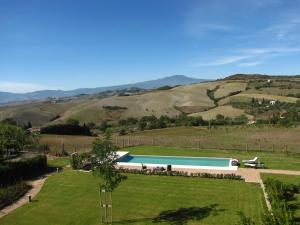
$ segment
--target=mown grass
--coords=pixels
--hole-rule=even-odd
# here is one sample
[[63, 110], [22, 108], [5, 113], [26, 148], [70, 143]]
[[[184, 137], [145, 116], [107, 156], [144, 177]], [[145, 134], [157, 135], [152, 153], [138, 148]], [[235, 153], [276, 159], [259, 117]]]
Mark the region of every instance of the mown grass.
[[[235, 224], [238, 219], [237, 211], [241, 211], [255, 220], [258, 221], [264, 209], [264, 203], [261, 190], [258, 185], [245, 183], [242, 181], [187, 178], [181, 177], [169, 177], [138, 175], [132, 175], [128, 174], [128, 179], [123, 182], [113, 194], [113, 212], [114, 224], [131, 225], [170, 224], [183, 225], [183, 224], [230, 225]], [[32, 203], [23, 206], [0, 220], [0, 225], [65, 225], [69, 224], [76, 225], [93, 225], [100, 224], [99, 188], [99, 179], [92, 176], [92, 173], [84, 173], [69, 170], [49, 177], [41, 191], [37, 196]]]
[[121, 149], [125, 151], [129, 151], [131, 154], [150, 155], [158, 155], [181, 156], [186, 156], [209, 157], [220, 157], [235, 158], [240, 160], [247, 159], [251, 159], [257, 156], [261, 161], [265, 163], [266, 167], [272, 169], [298, 170], [300, 170], [300, 154], [296, 154], [288, 153], [290, 154], [280, 153], [267, 152], [247, 151], [223, 150], [207, 150], [187, 149], [175, 148], [171, 147], [149, 146], [139, 146], [135, 147], [132, 147]]
[[70, 158], [68, 157], [59, 157], [52, 159], [48, 159], [47, 164], [48, 162], [48, 166], [54, 168], [58, 168], [56, 167], [60, 168], [64, 167], [70, 164]]

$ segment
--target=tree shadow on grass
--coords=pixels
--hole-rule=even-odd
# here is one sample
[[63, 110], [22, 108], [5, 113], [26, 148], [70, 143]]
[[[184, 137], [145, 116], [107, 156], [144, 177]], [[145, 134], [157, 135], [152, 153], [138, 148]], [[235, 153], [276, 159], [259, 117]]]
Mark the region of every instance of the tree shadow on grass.
[[199, 207], [181, 208], [177, 210], [170, 210], [161, 212], [158, 217], [157, 217], [153, 219], [153, 223], [158, 223], [165, 222], [172, 225], [183, 225], [187, 223], [188, 221], [193, 220], [201, 220], [211, 215], [211, 214], [216, 215], [221, 211], [224, 211], [224, 209], [219, 209], [215, 208], [219, 205], [215, 204], [212, 204], [212, 205], [204, 207]]
[[131, 224], [145, 222], [145, 224], [156, 223], [164, 223], [172, 225], [185, 225], [188, 221], [193, 220], [201, 220], [211, 215], [216, 215], [220, 212], [226, 211], [223, 209], [217, 209], [218, 204], [213, 204], [205, 207], [196, 207], [182, 208], [175, 210], [169, 210], [161, 212], [157, 217], [151, 218], [145, 218], [129, 220], [116, 221], [114, 224]]

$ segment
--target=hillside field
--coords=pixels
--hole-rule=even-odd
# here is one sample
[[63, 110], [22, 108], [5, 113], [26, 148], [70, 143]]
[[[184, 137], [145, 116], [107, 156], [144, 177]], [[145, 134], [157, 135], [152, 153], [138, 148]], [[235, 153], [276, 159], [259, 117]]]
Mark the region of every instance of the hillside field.
[[[245, 114], [249, 119], [253, 119], [253, 115], [247, 114], [245, 110], [240, 108], [234, 108], [232, 102], [248, 102], [254, 99], [276, 100], [285, 103], [290, 103], [294, 104], [299, 100], [300, 92], [300, 81], [290, 78], [282, 79], [270, 78], [270, 83], [266, 77], [265, 79], [220, 80], [175, 87], [164, 90], [153, 90], [141, 91], [124, 96], [114, 92], [107, 94], [102, 93], [91, 95], [77, 96], [73, 98], [59, 99], [54, 101], [44, 100], [14, 104], [0, 107], [0, 119], [11, 118], [22, 124], [30, 122], [35, 126], [41, 126], [50, 123], [57, 123], [65, 121], [70, 118], [78, 119], [82, 123], [88, 123], [92, 122], [99, 125], [103, 121], [107, 121], [111, 123], [117, 123], [119, 120], [131, 117], [139, 118], [154, 115], [157, 117], [164, 115], [171, 117], [177, 116], [183, 113], [192, 116], [203, 116], [204, 120], [214, 119], [217, 113], [229, 117], [235, 117]], [[281, 108], [274, 112], [282, 112]]]

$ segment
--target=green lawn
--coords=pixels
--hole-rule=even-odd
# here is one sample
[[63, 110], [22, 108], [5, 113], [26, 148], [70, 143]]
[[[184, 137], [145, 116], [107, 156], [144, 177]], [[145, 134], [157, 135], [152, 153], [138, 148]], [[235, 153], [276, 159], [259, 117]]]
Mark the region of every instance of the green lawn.
[[[299, 176], [288, 175], [272, 174], [261, 174], [262, 179], [265, 180], [268, 178], [272, 178], [288, 184], [300, 185], [300, 180]], [[300, 194], [296, 194], [296, 199], [290, 202], [291, 205], [292, 203], [295, 207], [295, 216], [300, 223]]]
[[51, 167], [62, 167], [66, 166], [70, 164], [70, 158], [68, 157], [57, 157], [59, 158], [49, 159], [48, 160], [48, 166]]
[[274, 169], [299, 170], [300, 170], [300, 154], [296, 154], [288, 153], [290, 154], [282, 153], [263, 152], [247, 151], [223, 150], [207, 150], [187, 149], [183, 149], [170, 147], [148, 146], [136, 146], [138, 147], [133, 147], [121, 149], [123, 151], [128, 151], [132, 154], [149, 155], [158, 155], [181, 156], [188, 156], [211, 157], [223, 157], [236, 158], [240, 160], [245, 159], [249, 159], [253, 158], [257, 156], [264, 162], [267, 168]]
[[[238, 219], [237, 212], [239, 209], [255, 220], [259, 220], [264, 208], [264, 203], [260, 187], [254, 184], [247, 184], [242, 181], [228, 180], [221, 180], [198, 178], [170, 177], [135, 175], [128, 175], [128, 179], [123, 182], [113, 194], [114, 204], [114, 224], [142, 225], [159, 224], [168, 224], [181, 225], [185, 224], [220, 225], [234, 225]], [[99, 179], [92, 176], [91, 173], [85, 173], [68, 170], [65, 172], [53, 175], [46, 181], [45, 185], [33, 202], [22, 207], [0, 220], [1, 225], [87, 225], [91, 225], [100, 224], [100, 214], [98, 189]]]

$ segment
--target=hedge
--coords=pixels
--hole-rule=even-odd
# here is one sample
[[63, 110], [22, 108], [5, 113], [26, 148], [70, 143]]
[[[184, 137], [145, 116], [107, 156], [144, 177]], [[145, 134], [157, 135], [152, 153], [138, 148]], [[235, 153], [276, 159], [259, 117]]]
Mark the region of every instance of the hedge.
[[6, 185], [8, 185], [20, 180], [30, 179], [41, 175], [47, 172], [48, 167], [47, 166], [47, 160], [46, 156], [45, 156], [40, 155], [33, 158], [12, 162], [5, 162], [4, 164], [0, 164], [0, 184], [1, 186]]
[[132, 169], [119, 168], [119, 171], [123, 173], [141, 174], [145, 175], [149, 175], [168, 176], [179, 176], [183, 177], [200, 178], [205, 178], [222, 179], [241, 180], [243, 180], [241, 176], [240, 175], [232, 174], [220, 174], [200, 173], [190, 173], [178, 171], [155, 171]]
[[91, 133], [90, 129], [86, 126], [82, 126], [75, 124], [54, 124], [56, 125], [51, 125], [41, 128], [41, 131], [39, 131], [43, 134], [50, 134], [67, 135], [85, 135], [90, 136], [91, 134]]
[[21, 181], [6, 187], [0, 188], [0, 209], [1, 209], [11, 204], [17, 200], [25, 194], [31, 187], [31, 186], [22, 181]]

